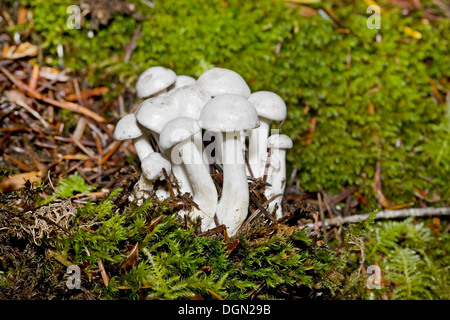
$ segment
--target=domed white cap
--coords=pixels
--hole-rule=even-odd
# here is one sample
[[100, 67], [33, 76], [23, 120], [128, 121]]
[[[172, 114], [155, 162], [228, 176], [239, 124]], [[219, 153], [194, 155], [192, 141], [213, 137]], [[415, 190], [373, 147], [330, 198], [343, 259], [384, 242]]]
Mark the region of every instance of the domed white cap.
[[148, 97], [158, 92], [167, 88], [175, 83], [177, 77], [174, 71], [160, 66], [155, 66], [149, 68], [142, 73], [139, 77], [136, 84], [136, 93], [139, 98], [143, 98]]
[[176, 80], [174, 85], [174, 89], [177, 89], [187, 85], [195, 85], [196, 83], [196, 79], [190, 76], [184, 75], [177, 75]]
[[134, 114], [129, 114], [120, 119], [116, 125], [114, 132], [114, 138], [116, 141], [120, 141], [128, 139], [134, 139], [140, 137], [143, 133], [137, 122]]
[[177, 104], [180, 112], [180, 116], [192, 118], [198, 120], [200, 116], [201, 111], [205, 105], [212, 98], [203, 89], [195, 85], [186, 85], [171, 92], [170, 95], [175, 101]]
[[220, 68], [215, 67], [205, 72], [198, 78], [197, 83], [198, 86], [203, 88], [210, 96], [214, 97], [221, 94], [236, 94], [248, 98], [251, 93], [250, 89], [244, 79], [239, 74], [234, 71], [228, 69]]
[[159, 141], [159, 145], [162, 150], [166, 150], [185, 140], [190, 138], [196, 133], [202, 131], [198, 124], [196, 120], [186, 117], [180, 117], [172, 120], [168, 122], [163, 128], [160, 133]]
[[257, 113], [255, 107], [246, 99], [243, 96], [234, 94], [223, 94], [217, 96], [208, 102], [203, 109], [200, 116], [199, 124], [203, 129], [214, 132], [230, 132], [251, 129], [259, 126], [259, 122]]
[[281, 98], [281, 97], [274, 93], [269, 91], [259, 91], [251, 94], [248, 99], [255, 107], [259, 116], [270, 120], [281, 121], [286, 117], [286, 106], [285, 102]]
[[291, 138], [284, 134], [277, 134], [269, 136], [268, 141], [268, 148], [273, 147], [271, 148], [282, 149], [289, 149], [293, 147], [293, 142]]
[[174, 99], [169, 96], [158, 96], [156, 97], [147, 99], [141, 103], [135, 113], [135, 115], [137, 122], [146, 128], [154, 132], [159, 133], [167, 122], [179, 116], [179, 110], [177, 105]]
[[163, 167], [166, 171], [168, 175], [171, 170], [171, 166], [170, 162], [166, 159], [159, 153], [153, 152], [148, 155], [141, 163], [141, 168], [144, 175], [148, 180], [155, 180], [163, 175]]

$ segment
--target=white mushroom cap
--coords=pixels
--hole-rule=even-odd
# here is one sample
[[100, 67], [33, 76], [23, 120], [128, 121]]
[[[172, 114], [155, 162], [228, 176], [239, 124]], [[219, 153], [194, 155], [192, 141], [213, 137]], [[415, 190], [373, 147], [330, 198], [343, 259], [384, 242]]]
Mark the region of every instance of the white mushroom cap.
[[203, 89], [195, 85], [186, 85], [171, 92], [170, 95], [176, 102], [180, 111], [180, 116], [192, 118], [198, 120], [200, 116], [201, 111], [205, 105], [211, 98]]
[[290, 137], [284, 134], [274, 134], [276, 135], [271, 135], [268, 139], [268, 148], [273, 147], [271, 148], [284, 149], [289, 149], [293, 147], [293, 142]]
[[200, 117], [199, 124], [203, 129], [214, 132], [229, 132], [245, 130], [255, 128], [259, 126], [258, 116], [255, 108], [249, 101], [242, 96], [234, 94], [223, 94], [215, 97], [206, 104], [201, 113]]
[[266, 91], [259, 91], [251, 94], [248, 99], [255, 107], [259, 116], [270, 120], [281, 121], [286, 117], [286, 105], [284, 101], [276, 94], [272, 92]]
[[160, 133], [164, 125], [169, 121], [179, 116], [179, 110], [177, 105], [174, 99], [169, 96], [157, 96], [159, 97], [150, 98], [142, 102], [139, 106], [135, 113], [135, 115], [137, 122], [146, 128], [156, 133]]
[[210, 96], [214, 97], [221, 94], [236, 94], [248, 98], [251, 93], [250, 89], [244, 79], [239, 74], [234, 71], [228, 69], [220, 68], [215, 67], [205, 72], [198, 78], [197, 83], [198, 86], [203, 88]]
[[187, 85], [192, 85], [196, 84], [196, 79], [190, 76], [184, 75], [177, 75], [173, 90], [174, 89], [177, 89]]
[[144, 175], [148, 180], [155, 180], [163, 175], [163, 167], [169, 175], [171, 170], [171, 166], [170, 162], [166, 159], [159, 153], [154, 152], [149, 154], [146, 158], [144, 158], [141, 164], [141, 168]]
[[140, 137], [143, 133], [137, 122], [135, 117], [134, 114], [129, 114], [120, 119], [116, 125], [114, 132], [114, 138], [116, 141], [120, 141], [130, 139], [134, 139]]
[[174, 71], [160, 66], [155, 66], [147, 69], [140, 75], [136, 84], [136, 93], [139, 98], [143, 98], [148, 97], [165, 89], [175, 83], [177, 77]]
[[186, 117], [179, 117], [167, 122], [163, 128], [160, 133], [159, 145], [162, 150], [166, 150], [187, 139], [191, 137], [195, 134], [201, 131], [201, 129], [198, 124], [196, 120]]

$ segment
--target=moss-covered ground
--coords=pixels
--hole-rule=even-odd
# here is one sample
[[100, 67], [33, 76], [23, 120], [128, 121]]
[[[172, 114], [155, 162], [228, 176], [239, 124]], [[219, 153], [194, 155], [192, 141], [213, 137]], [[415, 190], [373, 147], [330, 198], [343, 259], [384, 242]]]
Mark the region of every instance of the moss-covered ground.
[[[437, 1], [376, 1], [382, 9], [379, 29], [369, 29], [367, 8], [373, 1], [322, 1], [306, 4], [301, 1], [177, 0], [156, 1], [132, 0], [126, 1], [6, 0], [1, 22], [2, 46], [11, 45], [16, 33], [40, 49], [29, 61], [30, 65], [53, 66], [79, 79], [85, 87], [108, 87], [108, 92], [95, 102], [96, 111], [114, 124], [123, 112], [131, 112], [140, 101], [135, 98], [134, 85], [140, 73], [150, 66], [163, 65], [183, 74], [196, 77], [213, 66], [229, 68], [241, 74], [253, 91], [266, 90], [277, 92], [288, 104], [288, 118], [281, 124], [272, 124], [294, 140], [294, 148], [288, 153], [289, 195], [305, 194], [317, 206], [316, 193], [336, 195], [351, 189], [351, 195], [332, 203], [331, 212], [353, 214], [381, 209], [407, 207], [448, 206], [450, 198], [450, 56], [449, 47], [450, 21], [444, 5]], [[41, 183], [25, 185], [22, 189], [0, 194], [0, 297], [8, 299], [70, 298], [75, 299], [201, 298], [250, 299], [320, 298], [337, 299], [448, 299], [449, 272], [448, 265], [448, 221], [444, 218], [366, 223], [347, 228], [335, 228], [326, 234], [297, 229], [295, 222], [276, 227], [258, 219], [253, 232], [242, 236], [238, 242], [228, 242], [222, 233], [203, 235], [176, 218], [174, 205], [150, 200], [140, 207], [125, 200], [135, 178], [119, 184], [112, 175], [97, 176], [95, 185], [68, 174], [61, 161], [60, 172]], [[2, 179], [33, 165], [14, 155], [8, 145], [8, 157], [2, 154]], [[56, 108], [54, 119], [66, 125], [57, 134], [68, 137], [78, 125], [78, 115]], [[368, 265], [379, 265], [383, 273], [382, 289], [368, 290], [366, 285]], [[82, 290], [67, 290], [67, 271], [69, 265], [79, 265], [82, 275]], [[95, 201], [77, 201], [76, 194], [98, 191], [107, 184], [112, 193]], [[138, 168], [136, 157], [120, 148], [122, 155], [115, 158], [117, 166]], [[71, 28], [69, 5], [79, 5], [82, 13], [80, 28]], [[311, 212], [302, 209], [307, 199], [290, 207], [296, 218], [313, 218]], [[49, 204], [62, 220], [58, 227], [49, 222]], [[4, 12], [15, 22], [22, 7], [28, 12], [24, 23], [10, 23]], [[4, 144], [15, 135], [5, 129], [0, 132]], [[139, 169], [122, 170], [119, 178], [129, 177]], [[41, 145], [37, 153], [54, 161]], [[8, 127], [17, 116], [12, 114], [3, 126]], [[7, 78], [3, 80], [2, 95], [7, 89]], [[10, 157], [21, 160], [19, 167]]]

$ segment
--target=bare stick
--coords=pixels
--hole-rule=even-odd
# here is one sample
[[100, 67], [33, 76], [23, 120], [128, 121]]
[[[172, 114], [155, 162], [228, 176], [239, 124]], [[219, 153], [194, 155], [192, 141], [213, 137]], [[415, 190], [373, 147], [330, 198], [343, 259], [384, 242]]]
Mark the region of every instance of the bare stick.
[[323, 235], [325, 236], [326, 234], [326, 227], [324, 221], [325, 223], [325, 216], [322, 204], [322, 200], [321, 193], [317, 193], [318, 197], [319, 205], [320, 214], [320, 218], [322, 230]]
[[[441, 216], [446, 216], [450, 215], [450, 207], [444, 207], [438, 208], [430, 207], [428, 208], [417, 208], [397, 210], [387, 210], [378, 212], [375, 217], [376, 220], [380, 220], [411, 217]], [[359, 222], [368, 218], [370, 214], [359, 214], [345, 217], [337, 217], [330, 219], [325, 219], [325, 226], [327, 227]], [[309, 223], [303, 227], [313, 228], [313, 223]], [[319, 225], [322, 225], [322, 222], [319, 222]]]

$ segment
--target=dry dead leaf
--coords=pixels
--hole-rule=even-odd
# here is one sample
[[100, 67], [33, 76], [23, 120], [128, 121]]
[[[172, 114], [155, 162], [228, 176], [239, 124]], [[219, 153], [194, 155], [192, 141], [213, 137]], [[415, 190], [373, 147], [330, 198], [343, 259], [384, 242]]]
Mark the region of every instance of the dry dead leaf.
[[62, 82], [67, 82], [69, 79], [69, 77], [65, 75], [60, 71], [54, 68], [46, 66], [45, 66], [40, 69], [40, 77], [51, 81], [56, 80]]
[[136, 244], [128, 255], [125, 260], [120, 267], [120, 268], [125, 269], [129, 267], [132, 267], [136, 265], [138, 261], [139, 255], [138, 257], [139, 251], [139, 247], [137, 242]]
[[22, 173], [9, 176], [9, 177], [1, 181], [0, 182], [0, 191], [3, 192], [8, 192], [20, 189], [20, 188], [24, 187], [25, 184], [28, 179], [31, 183], [35, 182], [39, 182], [41, 180], [42, 172], [40, 171], [32, 171], [30, 172]]
[[20, 91], [15, 89], [10, 89], [12, 90], [6, 90], [4, 91], [4, 95], [9, 102], [14, 103], [21, 102], [26, 104], [27, 103], [27, 99], [24, 93]]
[[32, 57], [37, 55], [38, 51], [37, 47], [34, 45], [28, 42], [23, 42], [25, 43], [22, 43], [17, 46], [5, 46], [3, 49], [2, 54], [2, 58], [7, 59], [12, 59], [10, 60], [19, 59], [25, 57]]

